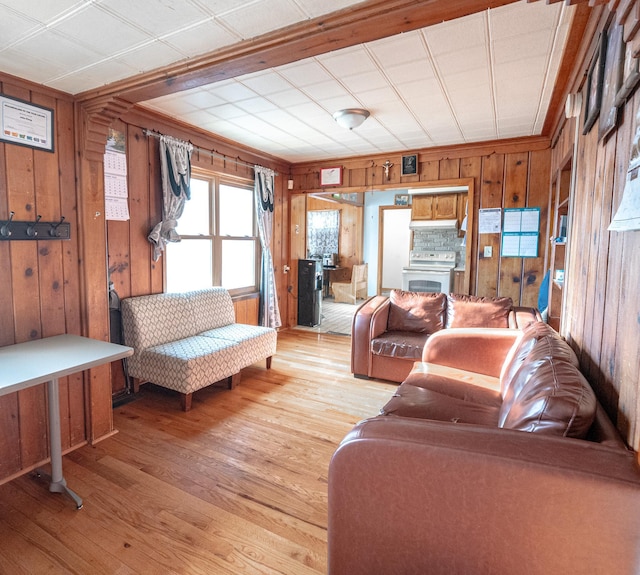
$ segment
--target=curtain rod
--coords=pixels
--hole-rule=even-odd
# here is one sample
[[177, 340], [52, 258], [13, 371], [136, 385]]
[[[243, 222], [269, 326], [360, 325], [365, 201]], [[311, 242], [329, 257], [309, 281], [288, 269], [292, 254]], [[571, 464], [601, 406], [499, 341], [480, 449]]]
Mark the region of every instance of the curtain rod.
[[[193, 148], [200, 154], [200, 153], [208, 155], [211, 157], [216, 157], [225, 160], [233, 161], [234, 162], [253, 169], [257, 164], [244, 161], [238, 158], [239, 157], [234, 158], [220, 153], [213, 150], [208, 150], [192, 144]], [[152, 130], [148, 129], [144, 129], [143, 132], [146, 136], [151, 136], [159, 139], [159, 138], [165, 134]], [[274, 175], [278, 175], [278, 173], [274, 171]]]

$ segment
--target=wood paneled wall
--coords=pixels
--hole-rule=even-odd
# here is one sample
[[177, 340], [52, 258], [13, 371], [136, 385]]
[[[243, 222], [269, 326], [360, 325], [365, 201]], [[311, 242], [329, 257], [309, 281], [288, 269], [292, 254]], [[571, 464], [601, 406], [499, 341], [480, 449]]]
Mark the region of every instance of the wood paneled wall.
[[[15, 212], [14, 221], [32, 221], [40, 214], [42, 221], [59, 221], [62, 215], [70, 225], [71, 240], [0, 241], [0, 267], [2, 274], [0, 285], [0, 347], [64, 333], [82, 334], [81, 295], [78, 263], [79, 255], [79, 236], [75, 179], [76, 173], [74, 147], [74, 103], [71, 97], [26, 83], [0, 74], [0, 93], [54, 109], [55, 132], [54, 153], [6, 143], [0, 143], [0, 220], [6, 221], [11, 211]], [[0, 398], [0, 482], [41, 464], [48, 458], [48, 442], [45, 386], [41, 385]], [[59, 379], [63, 452], [86, 443], [91, 413], [83, 373]]]
[[[640, 378], [638, 364], [640, 353], [640, 292], [638, 288], [638, 274], [640, 270], [640, 232], [609, 232], [607, 228], [621, 200], [634, 138], [639, 125], [636, 115], [640, 105], [640, 94], [636, 91], [619, 112], [617, 129], [605, 139], [598, 141], [598, 123], [584, 136], [581, 128], [584, 122], [584, 106], [579, 120], [575, 166], [576, 179], [568, 247], [569, 264], [565, 273], [565, 283], [567, 293], [562, 334], [570, 341], [580, 358], [581, 368], [595, 389], [599, 398], [629, 444], [637, 451], [640, 447]], [[553, 154], [553, 168], [557, 169], [563, 157], [576, 138], [573, 120], [563, 126]], [[593, 45], [582, 64], [586, 70], [596, 37], [584, 39]], [[605, 27], [610, 14], [604, 10], [599, 23], [599, 31]], [[584, 89], [581, 84], [574, 86], [575, 93]]]
[[[477, 219], [468, 237], [472, 247], [472, 268], [470, 272], [470, 293], [485, 296], [509, 296], [518, 305], [537, 306], [539, 288], [546, 269], [551, 151], [549, 140], [542, 138], [527, 138], [516, 140], [420, 151], [418, 175], [412, 176], [400, 176], [401, 155], [380, 156], [368, 159], [349, 159], [331, 162], [331, 166], [342, 165], [344, 186], [335, 189], [344, 193], [388, 189], [405, 189], [426, 182], [473, 177], [475, 189], [473, 209], [500, 207], [541, 207], [539, 258], [500, 258], [499, 234], [478, 234]], [[293, 167], [294, 193], [323, 191], [319, 185], [320, 164], [301, 164]], [[387, 159], [393, 164], [388, 180], [384, 174], [382, 166]], [[492, 246], [492, 258], [484, 258], [483, 246]]]

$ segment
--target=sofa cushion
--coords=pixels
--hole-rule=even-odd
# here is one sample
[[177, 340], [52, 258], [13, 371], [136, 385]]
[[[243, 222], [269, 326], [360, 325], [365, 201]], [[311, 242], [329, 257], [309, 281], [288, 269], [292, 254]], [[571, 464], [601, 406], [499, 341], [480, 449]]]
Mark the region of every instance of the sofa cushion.
[[505, 328], [509, 327], [509, 316], [512, 311], [513, 306], [511, 298], [505, 297], [494, 298], [457, 294], [448, 294], [447, 299], [447, 314], [446, 327], [484, 327]]
[[501, 373], [501, 388], [502, 396], [505, 397], [514, 377], [536, 345], [538, 341], [545, 338], [546, 346], [538, 346], [537, 354], [545, 353], [550, 357], [569, 362], [578, 368], [578, 360], [570, 346], [547, 324], [543, 322], [535, 322], [530, 324], [522, 330], [522, 335], [505, 359]]
[[380, 336], [371, 340], [371, 354], [376, 355], [390, 357], [409, 359], [417, 361], [421, 359], [424, 346], [429, 334], [405, 331], [387, 331]]
[[539, 339], [514, 376], [505, 392], [499, 416], [499, 426], [505, 428], [578, 438], [585, 438], [594, 419], [597, 405], [595, 394], [584, 377], [574, 363], [571, 348], [560, 338], [549, 335]]
[[381, 415], [388, 415], [426, 419], [440, 421], [448, 421], [456, 423], [472, 424], [497, 427], [499, 412], [499, 407], [485, 403], [481, 403], [439, 393], [423, 387], [411, 385], [405, 382], [400, 385], [396, 392], [381, 410]]
[[444, 327], [446, 306], [447, 301], [445, 293], [437, 293], [413, 292], [398, 290], [390, 290], [390, 306], [387, 327], [388, 331], [404, 331], [422, 333], [434, 333]]
[[235, 321], [235, 313], [232, 299], [228, 291], [222, 287], [213, 287], [187, 292], [183, 295], [189, 300], [195, 334], [216, 328], [233, 324]]

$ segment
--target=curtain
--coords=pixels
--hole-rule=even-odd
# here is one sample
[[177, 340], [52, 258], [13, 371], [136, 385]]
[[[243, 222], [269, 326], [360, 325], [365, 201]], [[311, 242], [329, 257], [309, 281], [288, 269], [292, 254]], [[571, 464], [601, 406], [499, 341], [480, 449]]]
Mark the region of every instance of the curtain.
[[259, 320], [261, 326], [277, 328], [281, 326], [281, 320], [277, 298], [275, 279], [271, 249], [271, 241], [273, 225], [274, 195], [274, 172], [266, 167], [254, 166], [255, 174], [255, 199], [258, 230], [262, 249]]
[[153, 229], [147, 238], [154, 244], [153, 260], [157, 261], [165, 248], [166, 242], [180, 242], [180, 237], [176, 231], [177, 223], [183, 212], [186, 200], [190, 199], [190, 185], [191, 169], [190, 160], [193, 147], [191, 143], [176, 139], [170, 136], [160, 135], [159, 147], [161, 167], [161, 179], [163, 195], [163, 214], [162, 219]]

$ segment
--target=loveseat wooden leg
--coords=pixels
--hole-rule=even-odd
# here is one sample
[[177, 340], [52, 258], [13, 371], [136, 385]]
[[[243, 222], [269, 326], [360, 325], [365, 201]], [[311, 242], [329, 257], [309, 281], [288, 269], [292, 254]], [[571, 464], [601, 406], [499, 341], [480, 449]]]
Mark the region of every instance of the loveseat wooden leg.
[[186, 412], [190, 410], [192, 406], [192, 399], [193, 393], [189, 393], [187, 394], [181, 394], [180, 396], [181, 400], [181, 404], [182, 410]]
[[270, 369], [271, 367], [272, 360], [272, 356], [268, 356], [266, 359], [266, 369]]

